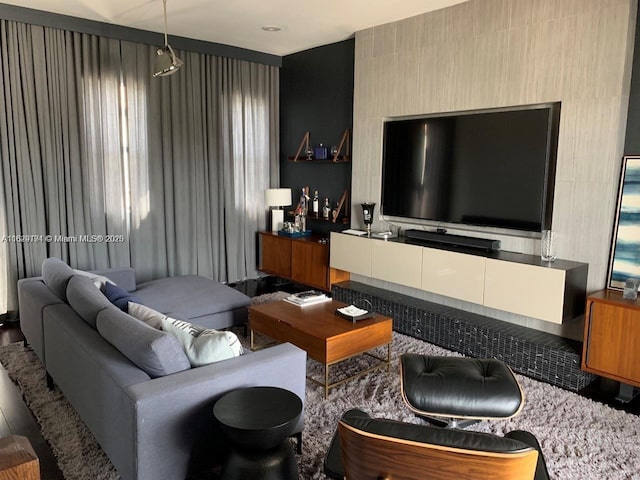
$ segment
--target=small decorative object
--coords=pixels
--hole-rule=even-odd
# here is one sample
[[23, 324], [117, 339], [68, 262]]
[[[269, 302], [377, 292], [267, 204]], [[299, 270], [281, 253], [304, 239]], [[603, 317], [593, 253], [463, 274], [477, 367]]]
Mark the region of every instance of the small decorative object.
[[278, 207], [271, 210], [271, 230], [275, 232], [283, 228], [284, 220], [284, 211], [281, 207], [292, 205], [291, 196], [291, 189], [287, 188], [277, 188], [275, 189], [267, 189], [265, 192], [265, 205], [268, 207]]
[[640, 182], [640, 156], [624, 156], [620, 180], [617, 207], [614, 225], [614, 231], [608, 273], [608, 287], [619, 290], [624, 289], [627, 278], [640, 278], [640, 239], [637, 232], [640, 227], [640, 208], [637, 203], [638, 193], [638, 186]]
[[552, 262], [556, 260], [555, 250], [554, 233], [550, 230], [542, 230], [541, 247], [541, 258], [543, 261]]
[[375, 317], [375, 312], [372, 312], [365, 309], [362, 309], [354, 305], [349, 305], [349, 306], [336, 309], [336, 314], [341, 317], [351, 321], [355, 323], [360, 320], [371, 318]]
[[319, 160], [326, 160], [328, 156], [328, 148], [321, 143], [319, 145], [314, 148], [315, 158]]
[[309, 148], [307, 148], [306, 152], [306, 156], [307, 160], [313, 160], [313, 149]]
[[625, 283], [623, 294], [624, 299], [636, 300], [638, 296], [638, 290], [640, 286], [640, 278], [628, 278]]
[[361, 204], [363, 211], [363, 220], [367, 230], [367, 233], [370, 237], [371, 233], [371, 226], [373, 222], [373, 216], [374, 210], [376, 203], [363, 203]]
[[334, 220], [335, 221], [338, 217], [340, 210], [339, 204], [337, 201], [336, 204], [332, 211], [332, 217]]
[[335, 159], [338, 154], [339, 150], [337, 146], [335, 145], [334, 145], [330, 147], [330, 152], [332, 159]]

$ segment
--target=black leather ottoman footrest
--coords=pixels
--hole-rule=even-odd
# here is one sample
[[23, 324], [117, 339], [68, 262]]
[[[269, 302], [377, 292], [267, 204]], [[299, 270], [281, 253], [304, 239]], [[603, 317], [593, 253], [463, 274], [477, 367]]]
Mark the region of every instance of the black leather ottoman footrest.
[[510, 368], [504, 362], [494, 359], [476, 359], [472, 358], [428, 356], [416, 354], [404, 354], [401, 358], [401, 384], [403, 398], [409, 407], [419, 415], [441, 417], [469, 419], [500, 419], [512, 417], [520, 411], [523, 401], [522, 391]]

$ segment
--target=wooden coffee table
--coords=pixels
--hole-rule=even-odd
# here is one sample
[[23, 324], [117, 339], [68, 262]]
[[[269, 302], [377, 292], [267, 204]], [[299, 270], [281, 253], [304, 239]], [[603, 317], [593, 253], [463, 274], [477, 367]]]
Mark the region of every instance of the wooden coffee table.
[[[265, 335], [279, 342], [289, 342], [306, 351], [308, 356], [324, 366], [324, 382], [308, 376], [309, 380], [324, 387], [326, 399], [330, 389], [376, 369], [386, 367], [390, 371], [390, 348], [392, 337], [392, 319], [377, 314], [372, 318], [353, 323], [336, 315], [335, 309], [346, 305], [334, 300], [314, 305], [301, 307], [280, 301], [249, 307], [249, 321], [251, 349], [255, 349], [254, 332]], [[331, 366], [360, 354], [367, 354], [381, 362], [353, 375], [330, 384], [329, 379], [329, 371]], [[369, 353], [369, 350], [387, 345], [386, 359]]]

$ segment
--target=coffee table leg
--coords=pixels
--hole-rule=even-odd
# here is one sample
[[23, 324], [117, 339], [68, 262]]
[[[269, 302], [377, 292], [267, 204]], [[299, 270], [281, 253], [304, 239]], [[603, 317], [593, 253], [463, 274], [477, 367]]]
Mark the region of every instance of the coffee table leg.
[[251, 328], [250, 333], [250, 348], [253, 352], [254, 348], [254, 332]]
[[325, 388], [325, 399], [328, 399], [329, 385], [329, 368], [330, 368], [328, 364], [326, 364], [325, 367], [325, 380], [324, 384]]
[[387, 344], [387, 372], [390, 373], [391, 361], [391, 343]]

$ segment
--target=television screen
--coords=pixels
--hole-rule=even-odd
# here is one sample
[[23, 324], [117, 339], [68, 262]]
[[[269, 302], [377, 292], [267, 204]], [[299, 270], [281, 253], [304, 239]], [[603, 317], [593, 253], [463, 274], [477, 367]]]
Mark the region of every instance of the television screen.
[[477, 112], [469, 112], [386, 121], [384, 126], [382, 204], [382, 215], [537, 232], [550, 226], [560, 103]]

